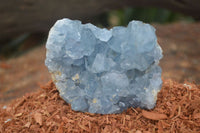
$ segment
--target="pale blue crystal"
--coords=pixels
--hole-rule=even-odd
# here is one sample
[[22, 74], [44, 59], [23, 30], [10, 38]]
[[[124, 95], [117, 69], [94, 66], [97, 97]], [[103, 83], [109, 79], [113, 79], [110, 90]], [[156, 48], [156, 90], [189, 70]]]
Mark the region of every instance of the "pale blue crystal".
[[110, 58], [108, 58], [103, 54], [99, 53], [97, 54], [96, 55], [96, 56], [93, 62], [92, 67], [91, 69], [93, 73], [99, 73], [103, 72], [108, 71], [117, 64]]
[[157, 97], [157, 93], [160, 91], [162, 83], [161, 76], [161, 69], [158, 65], [159, 61], [162, 57], [162, 51], [157, 42], [154, 28], [148, 24], [143, 23], [139, 21], [131, 21], [127, 27], [118, 26], [110, 30], [99, 28], [89, 23], [84, 25], [80, 21], [67, 19], [57, 20], [54, 26], [50, 30], [46, 46], [47, 50], [45, 63], [59, 92], [61, 97], [68, 103], [71, 104], [72, 110], [87, 112], [104, 114], [117, 113], [121, 112], [129, 107], [140, 107], [146, 109], [152, 109], [155, 105]]

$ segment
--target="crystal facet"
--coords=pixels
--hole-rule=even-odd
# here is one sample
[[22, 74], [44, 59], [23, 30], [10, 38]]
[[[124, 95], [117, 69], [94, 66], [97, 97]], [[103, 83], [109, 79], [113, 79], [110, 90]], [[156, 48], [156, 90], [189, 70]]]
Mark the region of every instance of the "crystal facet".
[[91, 24], [82, 24], [80, 21], [67, 19], [63, 19], [57, 21], [50, 31], [46, 45], [47, 50], [45, 63], [59, 92], [61, 97], [68, 103], [70, 103], [73, 110], [87, 112], [104, 114], [117, 113], [121, 112], [129, 107], [139, 107], [147, 109], [152, 109], [155, 105], [157, 97], [157, 94], [161, 88], [162, 83], [161, 76], [161, 69], [158, 65], [159, 61], [162, 57], [162, 51], [157, 42], [154, 28], [148, 24], [145, 24], [139, 21], [131, 21], [127, 27], [118, 26], [108, 30], [99, 28]]

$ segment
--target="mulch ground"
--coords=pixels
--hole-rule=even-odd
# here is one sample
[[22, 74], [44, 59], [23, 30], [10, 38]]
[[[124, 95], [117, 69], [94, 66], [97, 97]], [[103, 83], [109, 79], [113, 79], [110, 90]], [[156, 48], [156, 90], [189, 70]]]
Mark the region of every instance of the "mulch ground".
[[157, 106], [152, 110], [146, 110], [129, 108], [129, 109], [120, 114], [103, 115], [97, 114], [86, 113], [78, 112], [71, 110], [70, 105], [66, 104], [59, 96], [59, 94], [56, 88], [52, 82], [47, 83], [45, 86], [41, 86], [42, 89], [34, 93], [27, 94], [21, 98], [14, 101], [9, 105], [0, 107], [0, 132], [4, 133], [7, 132], [25, 132], [23, 133], [32, 132], [34, 133], [39, 132], [55, 133], [72, 132], [90, 132], [94, 133], [103, 132], [107, 133], [112, 132], [142, 133], [164, 133], [162, 132], [199, 133], [200, 131], [200, 86], [192, 83], [188, 83], [180, 84], [171, 80], [165, 80], [162, 88], [158, 95]]

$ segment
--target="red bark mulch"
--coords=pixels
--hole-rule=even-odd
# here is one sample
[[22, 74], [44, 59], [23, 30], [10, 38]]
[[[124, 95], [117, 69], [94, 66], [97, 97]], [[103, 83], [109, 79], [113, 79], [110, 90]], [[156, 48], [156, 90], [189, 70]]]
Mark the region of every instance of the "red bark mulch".
[[59, 96], [59, 94], [52, 82], [50, 82], [44, 86], [40, 87], [43, 88], [35, 93], [27, 94], [25, 96], [14, 101], [9, 105], [0, 107], [0, 132], [4, 133], [9, 132], [18, 132], [22, 133], [33, 132], [33, 133], [40, 132], [54, 133], [73, 132], [90, 132], [94, 133], [103, 132], [107, 133], [112, 132], [142, 133], [146, 133], [150, 132], [155, 133], [172, 132], [191, 133], [200, 133], [200, 86], [190, 83], [181, 84], [174, 82], [171, 80], [165, 80], [162, 88], [158, 95], [158, 99], [156, 107], [152, 110], [146, 111], [138, 108], [136, 109], [130, 108], [126, 111], [120, 114], [102, 115], [98, 114], [84, 113], [80, 112], [72, 111], [70, 105], [66, 104]]

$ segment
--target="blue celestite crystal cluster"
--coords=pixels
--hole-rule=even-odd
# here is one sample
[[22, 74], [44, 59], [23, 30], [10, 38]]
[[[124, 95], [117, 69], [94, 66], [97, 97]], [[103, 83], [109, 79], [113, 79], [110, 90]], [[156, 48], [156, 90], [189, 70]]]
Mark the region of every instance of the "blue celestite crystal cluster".
[[117, 113], [121, 112], [129, 107], [139, 107], [147, 109], [152, 109], [155, 105], [157, 98], [157, 94], [161, 88], [162, 83], [161, 76], [161, 69], [158, 65], [159, 61], [162, 57], [162, 51], [157, 42], [154, 28], [148, 24], [143, 23], [139, 21], [131, 21], [127, 27], [118, 26], [109, 30], [99, 28], [89, 23], [84, 25], [80, 21], [67, 19], [63, 19], [57, 21], [50, 31], [46, 45], [47, 50], [45, 63], [59, 92], [61, 97], [68, 103], [71, 104], [72, 110], [87, 112], [104, 114]]

